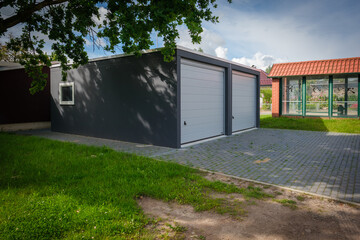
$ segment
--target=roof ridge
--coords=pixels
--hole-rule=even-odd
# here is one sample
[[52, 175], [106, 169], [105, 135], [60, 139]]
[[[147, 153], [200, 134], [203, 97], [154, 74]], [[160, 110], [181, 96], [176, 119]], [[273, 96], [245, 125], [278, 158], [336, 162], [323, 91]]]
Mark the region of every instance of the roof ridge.
[[360, 57], [355, 57], [351, 58], [332, 59], [322, 60], [306, 61], [298, 62], [294, 62], [274, 64], [272, 69], [268, 77], [272, 78], [276, 77], [285, 76], [293, 76], [316, 75], [332, 74], [355, 73], [360, 73]]
[[289, 64], [302, 63], [319, 62], [331, 61], [342, 60], [359, 59], [360, 59], [360, 57], [352, 57], [348, 58], [340, 58], [330, 59], [316, 60], [300, 61], [293, 62], [279, 63], [274, 63], [274, 65], [284, 65]]

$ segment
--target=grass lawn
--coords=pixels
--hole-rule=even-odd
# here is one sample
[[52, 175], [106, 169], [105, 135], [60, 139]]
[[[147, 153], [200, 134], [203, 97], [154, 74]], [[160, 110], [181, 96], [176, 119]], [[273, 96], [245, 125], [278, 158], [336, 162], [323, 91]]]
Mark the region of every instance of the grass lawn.
[[135, 200], [143, 195], [166, 201], [175, 201], [181, 204], [191, 204], [197, 211], [210, 210], [225, 212], [228, 207], [219, 199], [214, 199], [208, 196], [212, 192], [240, 193], [249, 198], [257, 198], [270, 197], [258, 188], [250, 187], [245, 189], [222, 183], [218, 181], [214, 182], [206, 180], [199, 171], [176, 164], [158, 161], [145, 157], [117, 152], [107, 148], [92, 147], [28, 136], [0, 133], [0, 239], [100, 239], [153, 238], [152, 233], [146, 230], [145, 226], [152, 223], [143, 213]]
[[355, 133], [360, 134], [360, 119], [322, 119], [300, 118], [288, 118], [286, 117], [272, 118], [271, 115], [261, 115], [260, 120], [260, 128], [274, 128], [285, 129], [304, 130], [319, 131], [332, 132]]

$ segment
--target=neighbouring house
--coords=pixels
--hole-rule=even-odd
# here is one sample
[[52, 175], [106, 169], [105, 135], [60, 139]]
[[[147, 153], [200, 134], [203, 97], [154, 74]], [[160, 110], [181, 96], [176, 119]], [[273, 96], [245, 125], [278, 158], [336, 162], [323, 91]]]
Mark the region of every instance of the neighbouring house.
[[144, 52], [140, 58], [133, 55], [121, 55], [99, 58], [90, 60], [88, 64], [69, 71], [66, 83], [61, 81], [61, 69], [57, 66], [51, 67], [51, 126], [53, 131], [120, 140], [139, 143], [179, 148], [185, 144], [205, 139], [226, 135], [231, 135], [235, 132], [250, 128], [259, 127], [259, 73], [256, 69], [243, 65], [181, 47], [177, 47], [174, 60], [170, 62], [164, 62], [160, 51], [155, 50]]
[[260, 73], [260, 107], [262, 111], [266, 112], [271, 111], [271, 107], [272, 89], [272, 79], [268, 77], [268, 74], [264, 71], [260, 69], [258, 70]]
[[260, 89], [271, 89], [272, 85], [272, 79], [268, 77], [268, 74], [264, 71], [260, 69], [259, 68], [260, 76]]
[[359, 118], [360, 107], [359, 100], [359, 93], [360, 61], [360, 57], [324, 60], [274, 64], [272, 69], [269, 75], [272, 79], [273, 98], [272, 117], [285, 116], [320, 117]]
[[[25, 73], [25, 69], [20, 64], [0, 61], [0, 82], [1, 86], [0, 91], [0, 129], [7, 129], [8, 126], [12, 124], [25, 123], [35, 123], [38, 127], [40, 123], [47, 122], [45, 125], [50, 126], [50, 83], [49, 78], [46, 86], [44, 90], [31, 96], [29, 90], [32, 79]], [[50, 75], [50, 70], [48, 67], [44, 67], [43, 71], [49, 75]]]

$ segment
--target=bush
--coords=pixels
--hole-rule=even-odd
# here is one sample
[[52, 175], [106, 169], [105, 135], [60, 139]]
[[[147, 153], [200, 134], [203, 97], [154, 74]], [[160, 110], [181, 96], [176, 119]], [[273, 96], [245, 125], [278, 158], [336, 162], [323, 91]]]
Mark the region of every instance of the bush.
[[268, 103], [268, 104], [272, 103], [272, 90], [271, 88], [267, 88], [265, 89], [261, 89], [260, 91], [260, 95], [263, 95], [263, 102], [264, 104]]

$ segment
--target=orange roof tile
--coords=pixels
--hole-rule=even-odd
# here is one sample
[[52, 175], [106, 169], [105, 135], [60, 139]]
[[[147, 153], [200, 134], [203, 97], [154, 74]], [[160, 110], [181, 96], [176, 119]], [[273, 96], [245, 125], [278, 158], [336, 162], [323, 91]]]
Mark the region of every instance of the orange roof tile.
[[354, 73], [360, 73], [360, 57], [353, 57], [355, 58], [332, 59], [328, 60], [324, 60], [308, 61], [300, 62], [282, 63], [274, 64], [270, 73], [267, 77], [275, 77], [294, 76], [317, 75], [331, 74]]

